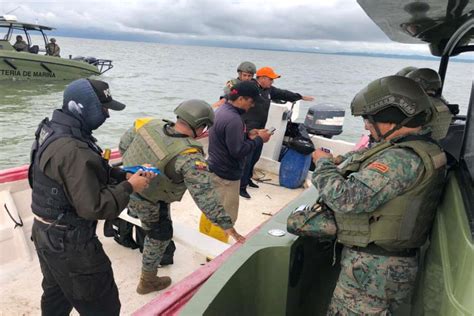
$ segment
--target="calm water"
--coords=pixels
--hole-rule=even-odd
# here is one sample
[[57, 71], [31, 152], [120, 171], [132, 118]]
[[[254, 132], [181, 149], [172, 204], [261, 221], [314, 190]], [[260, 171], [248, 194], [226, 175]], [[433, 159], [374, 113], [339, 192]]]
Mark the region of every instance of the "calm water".
[[[403, 67], [409, 66], [437, 68], [437, 63], [428, 61], [314, 54], [221, 48], [165, 45], [154, 43], [145, 43], [58, 38], [62, 56], [76, 55], [113, 59], [115, 67], [100, 78], [109, 82], [114, 98], [126, 104], [127, 108], [121, 112], [112, 112], [109, 120], [94, 133], [102, 147], [117, 147], [120, 136], [132, 123], [135, 118], [149, 116], [173, 119], [173, 110], [181, 101], [191, 98], [200, 98], [212, 103], [217, 100], [226, 81], [236, 76], [236, 67], [243, 60], [253, 61], [258, 66], [271, 66], [283, 77], [275, 81], [274, 86], [317, 97], [314, 102], [302, 102], [301, 116], [305, 114], [308, 107], [320, 103], [330, 103], [348, 109], [353, 96], [370, 81], [378, 77], [393, 74]], [[62, 104], [62, 92], [67, 82], [47, 83], [0, 81], [0, 170], [28, 163], [29, 152], [35, 130], [39, 122]], [[464, 113], [466, 110], [474, 67], [472, 63], [451, 63], [444, 95], [452, 103], [459, 103]], [[344, 132], [339, 138], [354, 141], [363, 133], [362, 122], [350, 116], [350, 110], [346, 110]]]

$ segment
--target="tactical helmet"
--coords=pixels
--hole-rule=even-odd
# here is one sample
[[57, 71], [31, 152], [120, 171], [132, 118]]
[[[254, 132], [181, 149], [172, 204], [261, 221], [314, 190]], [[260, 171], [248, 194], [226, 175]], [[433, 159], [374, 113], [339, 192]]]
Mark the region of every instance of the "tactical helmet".
[[374, 115], [383, 110], [394, 107], [398, 109], [407, 117], [413, 117], [423, 112], [429, 111], [431, 104], [429, 98], [419, 85], [415, 84], [413, 80], [400, 76], [388, 76], [376, 80], [372, 82], [355, 96], [351, 103], [351, 111], [354, 116]]
[[408, 66], [406, 67], [405, 67], [399, 70], [396, 74], [396, 75], [401, 76], [405, 76], [409, 73], [417, 69], [417, 68], [412, 66]]
[[195, 99], [191, 99], [183, 102], [175, 108], [174, 112], [178, 118], [184, 121], [194, 130], [202, 126], [212, 126], [214, 122], [214, 112], [211, 106], [206, 102], [202, 100]]
[[431, 91], [435, 92], [441, 88], [441, 78], [439, 74], [435, 70], [428, 68], [421, 68], [410, 72], [405, 76], [419, 83], [426, 93], [430, 93], [427, 91]]
[[245, 72], [253, 74], [257, 73], [256, 72], [256, 65], [251, 62], [245, 61], [240, 64], [237, 69], [237, 72]]

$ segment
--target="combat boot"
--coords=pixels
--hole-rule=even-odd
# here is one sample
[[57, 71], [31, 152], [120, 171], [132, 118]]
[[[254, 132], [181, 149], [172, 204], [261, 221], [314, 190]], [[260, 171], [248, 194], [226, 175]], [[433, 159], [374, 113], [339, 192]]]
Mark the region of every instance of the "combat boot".
[[136, 290], [138, 294], [147, 294], [155, 291], [159, 291], [168, 287], [171, 283], [171, 278], [166, 276], [162, 277], [159, 277], [156, 275], [157, 271], [151, 272], [141, 270], [142, 272], [139, 283]]

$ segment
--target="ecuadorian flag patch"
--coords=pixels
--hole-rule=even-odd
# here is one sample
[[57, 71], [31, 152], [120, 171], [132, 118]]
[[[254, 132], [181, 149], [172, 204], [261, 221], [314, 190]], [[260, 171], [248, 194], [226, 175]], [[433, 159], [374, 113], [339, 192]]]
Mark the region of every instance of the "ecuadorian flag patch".
[[208, 169], [208, 164], [206, 162], [200, 161], [195, 161], [195, 163], [194, 168], [198, 170], [203, 170], [207, 171]]

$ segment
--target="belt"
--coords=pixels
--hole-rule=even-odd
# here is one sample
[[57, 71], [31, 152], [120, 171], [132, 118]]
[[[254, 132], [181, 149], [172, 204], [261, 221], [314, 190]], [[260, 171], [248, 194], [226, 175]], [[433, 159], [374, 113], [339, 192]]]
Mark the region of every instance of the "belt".
[[350, 249], [355, 251], [362, 252], [374, 255], [386, 256], [403, 257], [412, 257], [416, 256], [418, 252], [418, 248], [409, 248], [404, 250], [394, 251], [390, 251], [383, 248], [375, 244], [371, 243], [366, 247], [362, 247], [354, 246], [350, 247]]
[[33, 217], [38, 221], [45, 224], [50, 225], [54, 223], [55, 225], [54, 226], [66, 228], [68, 227], [67, 225], [63, 225], [56, 223], [55, 222], [55, 220], [47, 219], [40, 217], [36, 215]]

